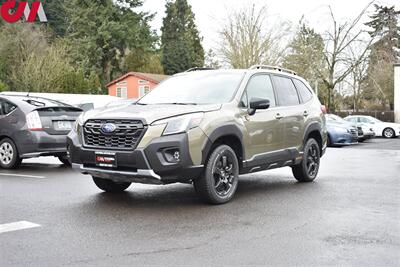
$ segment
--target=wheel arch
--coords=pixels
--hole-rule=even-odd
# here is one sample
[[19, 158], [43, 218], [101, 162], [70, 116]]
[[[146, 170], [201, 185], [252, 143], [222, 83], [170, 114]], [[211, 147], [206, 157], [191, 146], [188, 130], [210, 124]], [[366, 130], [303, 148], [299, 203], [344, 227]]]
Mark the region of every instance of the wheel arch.
[[393, 127], [389, 126], [383, 128], [381, 133], [384, 138], [385, 136], [385, 130], [390, 129], [393, 131], [393, 137], [394, 137], [398, 136], [396, 134], [396, 132]]
[[314, 122], [316, 123], [311, 123], [306, 129], [303, 140], [303, 146], [302, 148], [303, 150], [306, 143], [309, 138], [314, 138], [317, 142], [319, 146], [320, 150], [320, 155], [324, 154], [323, 153], [324, 142], [326, 142], [326, 140], [324, 141], [322, 132], [322, 128], [320, 124], [321, 123]]
[[224, 144], [230, 146], [235, 152], [238, 158], [240, 169], [243, 165], [243, 160], [245, 157], [245, 149], [242, 140], [243, 135], [239, 127], [233, 124], [224, 125], [212, 131], [203, 147], [202, 154], [202, 164], [206, 164], [206, 161], [216, 146]]

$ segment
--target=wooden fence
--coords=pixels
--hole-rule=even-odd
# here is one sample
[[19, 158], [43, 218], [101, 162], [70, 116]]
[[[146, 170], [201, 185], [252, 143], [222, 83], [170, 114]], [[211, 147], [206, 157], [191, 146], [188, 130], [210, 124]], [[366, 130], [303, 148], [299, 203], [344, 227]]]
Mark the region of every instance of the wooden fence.
[[350, 115], [365, 115], [374, 117], [382, 121], [389, 122], [394, 122], [394, 111], [361, 111], [357, 112], [351, 111], [338, 111], [333, 113], [343, 118]]

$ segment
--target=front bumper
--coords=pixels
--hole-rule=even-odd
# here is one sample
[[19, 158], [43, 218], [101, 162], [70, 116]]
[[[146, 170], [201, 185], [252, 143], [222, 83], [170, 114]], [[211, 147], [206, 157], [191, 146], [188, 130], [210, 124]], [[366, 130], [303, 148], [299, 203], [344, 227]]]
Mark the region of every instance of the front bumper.
[[[137, 149], [130, 151], [122, 151], [114, 150], [86, 148], [79, 142], [78, 137], [75, 132], [71, 132], [67, 139], [67, 144], [73, 168], [84, 174], [92, 175], [92, 176], [111, 180], [151, 184], [166, 184], [178, 182], [186, 182], [198, 178], [203, 170], [203, 166], [195, 166], [192, 161], [189, 151], [188, 138], [187, 134], [180, 134], [155, 138], [144, 148]], [[106, 167], [101, 167], [96, 164], [96, 152], [112, 153], [116, 159], [117, 167], [108, 168]], [[169, 150], [179, 151], [179, 161], [171, 161], [167, 159], [166, 154]]]
[[353, 135], [349, 133], [342, 133], [344, 134], [339, 134], [333, 135], [332, 140], [332, 145], [337, 146], [351, 145], [358, 144], [358, 137], [357, 135]]
[[22, 131], [15, 136], [16, 144], [21, 158], [29, 158], [43, 156], [57, 156], [66, 155], [67, 151], [66, 141], [67, 137], [66, 135], [51, 135], [43, 131], [30, 131]]

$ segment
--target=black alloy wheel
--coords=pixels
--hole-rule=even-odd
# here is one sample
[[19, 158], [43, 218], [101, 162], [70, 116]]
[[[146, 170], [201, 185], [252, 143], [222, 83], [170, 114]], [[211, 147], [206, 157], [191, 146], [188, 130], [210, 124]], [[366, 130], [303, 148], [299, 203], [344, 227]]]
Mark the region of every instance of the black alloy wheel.
[[194, 186], [196, 191], [202, 199], [211, 204], [223, 204], [229, 202], [233, 197], [236, 191], [238, 185], [239, 171], [239, 166], [236, 154], [230, 146], [226, 145], [219, 145], [212, 152], [207, 161], [203, 175], [194, 181]]
[[292, 166], [292, 171], [295, 178], [300, 182], [312, 182], [317, 176], [319, 170], [320, 164], [320, 147], [316, 140], [312, 138], [307, 140], [304, 149], [303, 160], [299, 164]]

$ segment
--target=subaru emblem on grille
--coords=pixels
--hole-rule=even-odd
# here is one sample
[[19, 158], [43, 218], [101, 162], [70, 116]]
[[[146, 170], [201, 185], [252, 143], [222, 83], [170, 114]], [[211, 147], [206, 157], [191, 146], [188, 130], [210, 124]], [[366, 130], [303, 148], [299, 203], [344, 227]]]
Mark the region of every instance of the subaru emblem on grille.
[[113, 133], [117, 128], [117, 126], [115, 124], [111, 123], [106, 123], [101, 126], [101, 132], [108, 134]]

